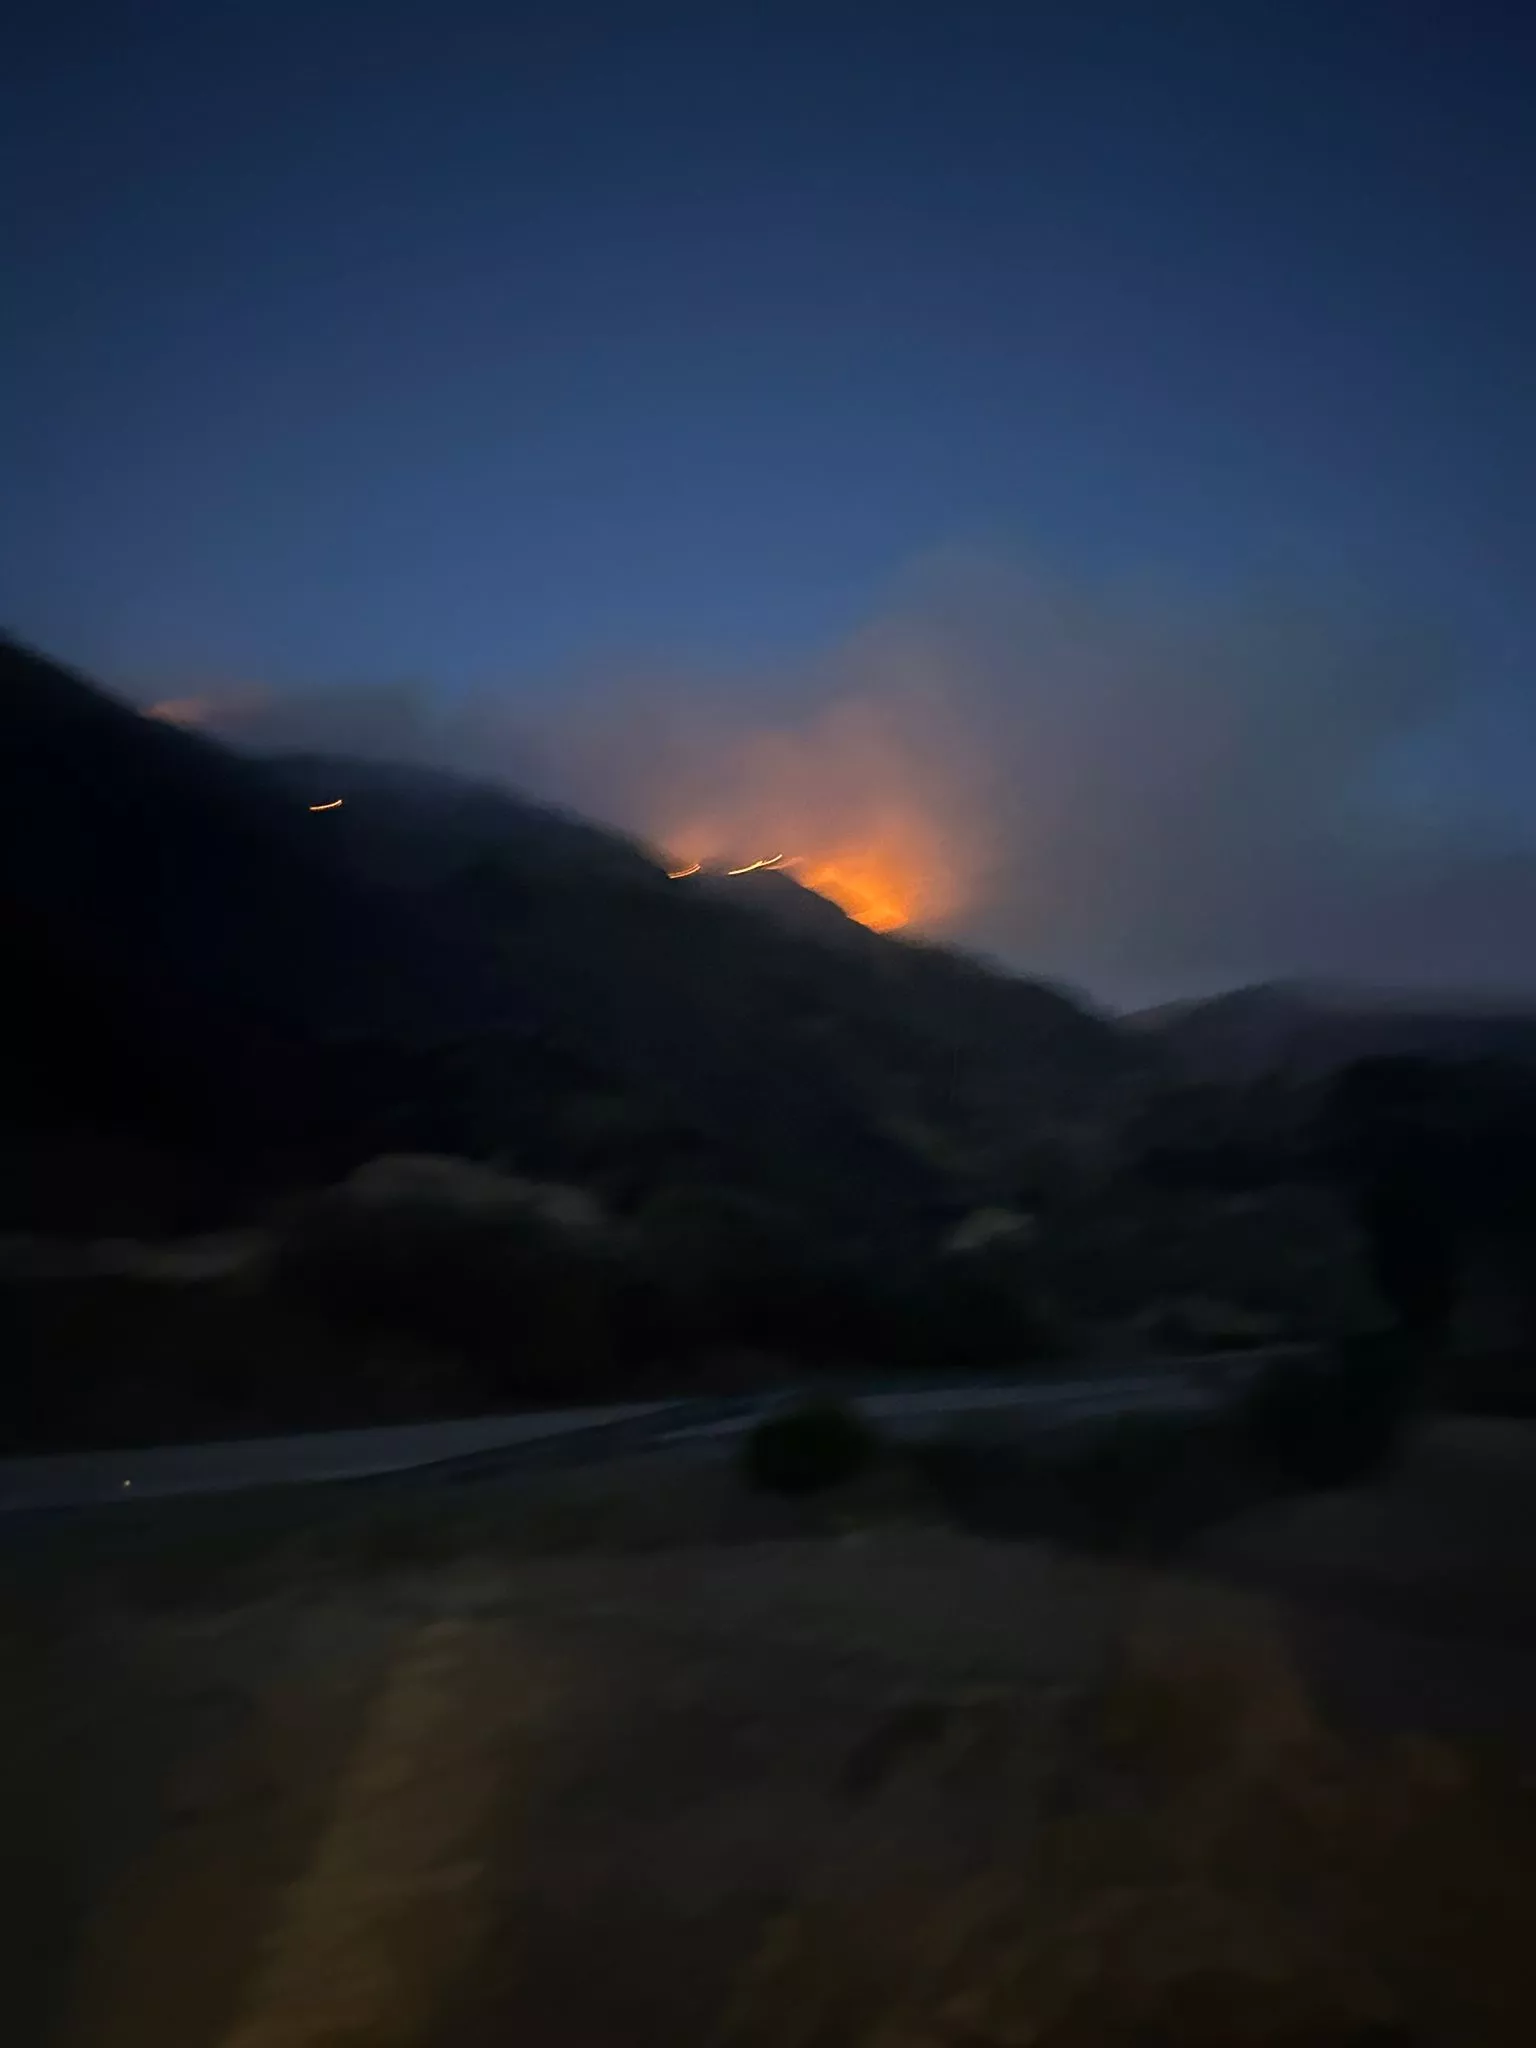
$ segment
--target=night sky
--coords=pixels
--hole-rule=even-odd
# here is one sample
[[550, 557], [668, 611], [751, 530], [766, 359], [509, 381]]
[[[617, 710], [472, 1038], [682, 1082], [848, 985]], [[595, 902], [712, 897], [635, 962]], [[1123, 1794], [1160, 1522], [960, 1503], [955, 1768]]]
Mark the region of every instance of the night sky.
[[137, 696], [271, 690], [275, 736], [299, 721], [496, 768], [670, 842], [708, 793], [770, 833], [803, 763], [799, 832], [902, 833], [954, 869], [931, 902], [935, 926], [1128, 1002], [1270, 973], [1536, 986], [1536, 604], [1536, 26], [1524, 7], [1359, 4], [730, 5], [227, 4], [63, 5], [9, 40], [0, 103], [7, 168], [0, 571], [8, 627]]

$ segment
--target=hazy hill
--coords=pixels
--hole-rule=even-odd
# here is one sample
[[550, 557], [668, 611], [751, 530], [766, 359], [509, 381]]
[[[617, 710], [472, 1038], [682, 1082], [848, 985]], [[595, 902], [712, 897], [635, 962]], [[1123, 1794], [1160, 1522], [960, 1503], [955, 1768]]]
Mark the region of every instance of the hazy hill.
[[1017, 1181], [1040, 1139], [1104, 1125], [1139, 1084], [1145, 1053], [1067, 996], [934, 948], [874, 938], [779, 875], [734, 888], [677, 885], [622, 837], [486, 786], [413, 769], [312, 758], [262, 763], [142, 716], [25, 649], [0, 651], [0, 901], [16, 990], [4, 1013], [4, 1226], [62, 1210], [81, 1227], [103, 1227], [120, 1199], [149, 1205], [157, 1175], [171, 1191], [144, 1226], [311, 1179], [381, 1150], [416, 1147], [501, 1155], [540, 1172], [590, 1179], [621, 1195], [678, 1179], [764, 1190], [845, 1225], [896, 1220]]
[[152, 721], [22, 648], [0, 643], [0, 912], [11, 976], [0, 1018], [3, 1117], [8, 1149], [0, 1222], [14, 1221], [36, 1199], [46, 1211], [71, 1180], [69, 1208], [116, 1216], [112, 1182], [177, 1185], [196, 1206], [328, 1160], [370, 1115], [367, 1048], [409, 1057], [456, 1032], [518, 1026], [515, 989], [418, 916], [402, 896], [341, 865], [305, 810], [264, 770], [195, 735]]
[[1164, 1005], [1126, 1020], [1152, 1043], [1161, 1047], [1184, 1077], [1243, 1086], [1268, 1074], [1282, 1073], [1299, 1082], [1315, 1080], [1357, 1059], [1382, 1055], [1411, 1055], [1443, 1059], [1536, 1059], [1536, 999], [1398, 991], [1305, 982], [1279, 982], [1246, 987], [1206, 1000]]
[[620, 836], [499, 789], [435, 772], [310, 756], [276, 761], [272, 769], [296, 794], [350, 792], [342, 809], [323, 817], [359, 876], [387, 875], [445, 927], [512, 970], [552, 1044], [585, 1075], [570, 1136], [551, 1141], [563, 1153], [607, 1116], [666, 1147], [663, 1131], [705, 1155], [727, 1146], [740, 1173], [806, 1199], [885, 1210], [930, 1201], [950, 1183], [991, 1193], [1029, 1167], [1032, 1146], [1049, 1134], [1105, 1125], [1147, 1069], [1146, 1050], [1066, 995], [936, 947], [875, 936], [780, 872], [671, 881], [645, 851]]

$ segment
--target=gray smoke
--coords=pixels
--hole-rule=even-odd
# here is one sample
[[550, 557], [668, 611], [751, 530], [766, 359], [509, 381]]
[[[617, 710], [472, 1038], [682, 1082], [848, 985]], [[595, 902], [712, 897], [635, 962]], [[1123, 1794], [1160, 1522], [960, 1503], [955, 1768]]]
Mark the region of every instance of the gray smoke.
[[1416, 986], [1536, 987], [1536, 845], [1461, 817], [1417, 816], [1402, 792], [1401, 761], [1451, 720], [1463, 679], [1448, 647], [1342, 606], [1262, 596], [1210, 603], [1148, 587], [1077, 586], [1009, 564], [949, 558], [914, 574], [877, 619], [823, 656], [776, 675], [605, 674], [553, 690], [525, 679], [454, 701], [428, 688], [321, 690], [272, 699], [238, 729], [263, 744], [361, 751], [465, 768], [578, 807], [680, 857], [856, 856], [874, 846], [909, 879], [917, 922], [1024, 969], [1078, 982], [1109, 1002], [1136, 1004], [1257, 979], [1297, 976]]

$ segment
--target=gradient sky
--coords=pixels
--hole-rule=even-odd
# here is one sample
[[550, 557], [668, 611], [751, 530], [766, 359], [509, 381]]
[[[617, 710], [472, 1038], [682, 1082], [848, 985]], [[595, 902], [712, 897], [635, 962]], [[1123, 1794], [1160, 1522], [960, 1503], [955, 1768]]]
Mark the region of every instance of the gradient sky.
[[820, 657], [882, 616], [917, 564], [952, 551], [1000, 554], [1074, 590], [1175, 591], [1183, 611], [1300, 590], [1445, 649], [1435, 717], [1404, 729], [1372, 769], [1429, 818], [1489, 816], [1521, 853], [1536, 746], [1536, 117], [1536, 37], [1529, 8], [1387, 0], [752, 6], [369, 4], [61, 4], [8, 39], [0, 119], [10, 192], [3, 233], [10, 306], [0, 341], [0, 603], [10, 629], [122, 686], [162, 691], [254, 680], [288, 689], [416, 677], [445, 697], [494, 685], [535, 724], [575, 666], [674, 663], [739, 679]]

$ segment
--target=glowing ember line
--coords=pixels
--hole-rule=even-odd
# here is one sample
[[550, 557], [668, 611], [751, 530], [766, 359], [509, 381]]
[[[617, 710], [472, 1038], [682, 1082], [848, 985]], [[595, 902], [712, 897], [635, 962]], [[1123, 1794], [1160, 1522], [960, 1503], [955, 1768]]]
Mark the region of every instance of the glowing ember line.
[[726, 871], [728, 876], [739, 876], [762, 869], [775, 867], [783, 862], [785, 855], [781, 852], [769, 858], [757, 860], [742, 867]]
[[878, 932], [898, 931], [912, 919], [911, 894], [899, 872], [872, 857], [846, 854], [827, 859], [814, 859], [804, 865], [799, 878], [807, 886], [839, 906], [850, 918]]
[[338, 798], [327, 802], [308, 805], [310, 813], [325, 811], [343, 806], [344, 799]]
[[700, 872], [702, 866], [702, 862], [696, 862], [691, 865], [675, 871], [668, 871], [668, 879], [682, 879]]
[[179, 726], [194, 727], [209, 723], [213, 700], [202, 697], [189, 697], [158, 702], [146, 708], [144, 715], [151, 719]]

